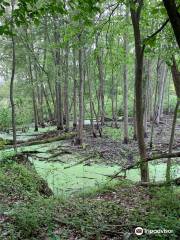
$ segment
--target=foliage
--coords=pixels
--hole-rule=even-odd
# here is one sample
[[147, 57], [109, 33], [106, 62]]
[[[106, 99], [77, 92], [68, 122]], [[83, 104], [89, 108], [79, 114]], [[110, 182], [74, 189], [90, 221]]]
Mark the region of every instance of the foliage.
[[[174, 235], [169, 236], [173, 239], [177, 238], [179, 224], [177, 220], [178, 216], [178, 212], [180, 208], [178, 198], [178, 192], [171, 188], [153, 188], [147, 191], [150, 196], [143, 199], [140, 198], [145, 190], [140, 188], [131, 193], [136, 194], [136, 205], [130, 212], [128, 206], [135, 196], [130, 194], [134, 187], [132, 183], [124, 181], [118, 183], [106, 185], [100, 187], [94, 191], [88, 192], [80, 196], [74, 196], [68, 199], [62, 199], [54, 197], [46, 198], [40, 196], [38, 190], [39, 178], [34, 170], [25, 166], [11, 162], [1, 163], [0, 174], [0, 179], [1, 209], [1, 213], [5, 212], [9, 219], [9, 223], [3, 222], [3, 228], [16, 239], [43, 239], [47, 237], [54, 239], [68, 239], [74, 232], [80, 237], [86, 239], [99, 238], [109, 231], [121, 231], [132, 234], [134, 227], [138, 225], [150, 229], [165, 228], [174, 230]], [[128, 224], [121, 228], [121, 223], [128, 220]], [[61, 231], [56, 230], [61, 226]]]
[[145, 213], [137, 210], [134, 211], [132, 215], [132, 220], [137, 226], [141, 226], [142, 228], [151, 229], [151, 230], [156, 229], [162, 229], [173, 230], [174, 233], [169, 236], [164, 236], [162, 235], [158, 236], [158, 239], [176, 239], [179, 234], [180, 225], [178, 220], [179, 212], [180, 214], [180, 209], [179, 192], [176, 191], [176, 189], [170, 188], [171, 189], [165, 188], [153, 188], [151, 189], [150, 190], [150, 195], [152, 199], [147, 203], [145, 203], [146, 211]]
[[[124, 135], [123, 134], [123, 130], [124, 129], [120, 128], [104, 127], [103, 130], [104, 135], [114, 140], [123, 140]], [[128, 130], [129, 134], [129, 137], [132, 138], [133, 138], [133, 130], [132, 126], [129, 126]]]
[[50, 199], [36, 198], [32, 203], [22, 204], [21, 205], [14, 208], [12, 213], [11, 214], [14, 220], [14, 224], [15, 230], [20, 233], [19, 234], [21, 239], [27, 238], [31, 238], [32, 235], [36, 236], [37, 234], [37, 237], [40, 231], [41, 233], [42, 228], [46, 228], [47, 230], [51, 230], [53, 222], [52, 221], [52, 211], [54, 207], [54, 200]]
[[[39, 186], [41, 183], [41, 178], [36, 174], [35, 170], [31, 169], [29, 169], [25, 166], [16, 163], [7, 159], [7, 160], [3, 162], [1, 160], [0, 165], [1, 166], [0, 173], [1, 173], [0, 178], [0, 191], [5, 193], [8, 196], [14, 195], [18, 195], [24, 198], [30, 198], [34, 195], [39, 195], [38, 191], [40, 187]], [[10, 158], [10, 156], [7, 157]]]
[[8, 108], [1, 108], [0, 113], [0, 129], [3, 130], [5, 128], [9, 128], [11, 124], [11, 120], [10, 109]]

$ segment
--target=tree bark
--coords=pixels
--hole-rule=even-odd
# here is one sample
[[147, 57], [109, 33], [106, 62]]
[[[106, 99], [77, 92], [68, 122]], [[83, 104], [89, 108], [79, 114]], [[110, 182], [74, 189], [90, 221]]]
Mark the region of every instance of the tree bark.
[[142, 84], [143, 64], [143, 60], [144, 50], [141, 44], [141, 38], [139, 22], [140, 22], [140, 16], [143, 3], [143, 0], [139, 0], [138, 3], [137, 9], [135, 11], [135, 6], [131, 6], [130, 11], [131, 9], [131, 15], [134, 33], [135, 41], [135, 50], [136, 62], [135, 83], [136, 103], [136, 116], [137, 134], [138, 144], [140, 157], [141, 159], [141, 164], [140, 168], [141, 172], [141, 181], [145, 182], [149, 182], [149, 177], [148, 164], [146, 161], [146, 150], [144, 138], [143, 117], [143, 107], [142, 98], [143, 94], [142, 89]]
[[12, 37], [11, 35], [12, 51], [12, 69], [11, 73], [10, 88], [10, 94], [11, 112], [12, 120], [13, 138], [13, 144], [14, 150], [15, 152], [17, 151], [17, 147], [16, 130], [16, 114], [15, 110], [14, 93], [14, 82], [16, 67], [16, 49], [14, 36], [13, 29], [13, 20], [14, 4], [14, 0], [11, 0], [11, 29]]
[[[169, 154], [172, 154], [172, 149], [174, 140], [175, 130], [177, 118], [179, 106], [180, 104], [180, 100], [177, 99], [176, 108], [175, 106], [173, 121], [172, 125], [171, 134], [169, 145]], [[171, 160], [169, 157], [167, 162], [166, 177], [166, 181], [169, 182], [170, 182], [171, 176], [171, 171], [170, 173], [171, 167]]]
[[[124, 102], [124, 143], [127, 144], [129, 139], [128, 134], [128, 76], [127, 63], [125, 63], [123, 69], [124, 67], [123, 71], [124, 83], [124, 90], [123, 94]], [[127, 34], [126, 32], [124, 35], [124, 44], [123, 42], [124, 48], [124, 58], [126, 62], [128, 51]], [[128, 22], [128, 10], [126, 10], [126, 22]]]
[[68, 74], [68, 59], [69, 51], [68, 46], [66, 46], [65, 51], [65, 71], [64, 86], [64, 103], [65, 119], [65, 131], [69, 131], [69, 106], [68, 87], [69, 83]]
[[90, 114], [90, 118], [92, 133], [93, 137], [97, 138], [95, 137], [97, 137], [96, 130], [95, 131], [93, 116], [94, 118], [93, 109], [93, 103], [92, 88], [92, 81], [90, 72], [90, 68], [89, 63], [88, 65], [86, 60], [87, 77], [88, 84], [89, 96], [89, 100]]
[[63, 112], [62, 95], [61, 76], [60, 63], [61, 59], [60, 61], [61, 56], [60, 54], [60, 50], [57, 45], [60, 43], [60, 35], [57, 28], [57, 22], [56, 24], [57, 19], [54, 18], [54, 39], [56, 46], [54, 57], [54, 59], [56, 70], [56, 74], [55, 72], [56, 78], [55, 86], [56, 100], [56, 120], [57, 130], [63, 130]]
[[162, 102], [163, 103], [164, 87], [166, 81], [167, 73], [167, 65], [166, 67], [165, 63], [161, 63], [158, 69], [158, 98], [156, 113], [156, 123], [159, 124], [160, 119], [162, 111], [163, 106]]
[[164, 5], [166, 9], [170, 21], [175, 35], [177, 43], [180, 49], [180, 15], [178, 11], [178, 6], [177, 8], [176, 1], [174, 0], [163, 0]]
[[[79, 50], [79, 120], [78, 133], [77, 144], [81, 145], [83, 142], [83, 123], [84, 121], [83, 122], [84, 112], [84, 97], [83, 99], [84, 91], [84, 86], [83, 71], [83, 67], [82, 52], [82, 48], [80, 45]], [[81, 42], [81, 35], [79, 35], [79, 42]]]
[[[12, 70], [11, 74], [10, 89], [10, 98], [12, 114], [12, 121], [13, 137], [13, 146], [15, 151], [17, 151], [17, 147], [16, 144], [17, 146], [16, 133], [16, 115], [15, 111], [14, 94], [14, 81], [16, 66], [16, 59], [15, 44], [15, 40], [13, 34], [12, 35], [11, 39], [12, 41]], [[13, 9], [13, 6], [12, 7]], [[13, 13], [13, 10], [12, 11]]]
[[32, 66], [31, 60], [29, 56], [29, 76], [32, 89], [32, 99], [33, 103], [34, 119], [34, 125], [35, 123], [34, 127], [34, 131], [37, 132], [38, 130], [38, 115], [37, 106], [35, 92], [35, 88], [33, 79]]
[[[172, 152], [173, 142], [174, 142], [175, 128], [177, 119], [178, 111], [180, 103], [180, 73], [177, 67], [176, 61], [174, 55], [173, 57], [173, 62], [171, 68], [172, 75], [175, 88], [177, 96], [177, 101], [176, 106], [174, 112], [173, 122], [171, 131], [171, 135], [169, 145], [169, 154], [173, 153]], [[170, 176], [171, 164], [171, 159], [169, 158], [167, 162], [166, 177], [166, 181], [169, 182], [170, 182], [171, 174]]]
[[77, 127], [77, 73], [76, 69], [77, 71], [76, 60], [76, 52], [74, 48], [73, 51], [73, 75], [74, 73], [73, 80], [73, 128], [76, 129]]
[[101, 121], [101, 125], [104, 125], [104, 113], [105, 115], [104, 106], [104, 73], [103, 69], [102, 54], [102, 50], [100, 49], [98, 49], [98, 36], [96, 39], [96, 47], [98, 52], [97, 53], [97, 62], [99, 77], [99, 97], [100, 111]]

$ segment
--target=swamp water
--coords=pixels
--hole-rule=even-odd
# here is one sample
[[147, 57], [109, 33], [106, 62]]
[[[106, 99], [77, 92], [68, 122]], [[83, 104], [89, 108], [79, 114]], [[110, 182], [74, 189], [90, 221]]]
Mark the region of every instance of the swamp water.
[[[99, 188], [103, 184], [108, 183], [110, 178], [107, 177], [107, 175], [111, 175], [120, 170], [119, 165], [111, 166], [99, 164], [93, 164], [90, 166], [86, 166], [81, 164], [68, 168], [69, 164], [64, 164], [56, 162], [47, 162], [43, 161], [33, 160], [34, 165], [38, 174], [42, 176], [48, 183], [50, 187], [53, 191], [55, 195], [59, 195], [63, 194], [64, 195], [72, 193], [81, 192], [85, 192], [89, 190], [93, 187]], [[150, 173], [150, 177], [152, 181], [157, 181], [164, 180], [165, 176], [166, 164], [162, 164], [155, 165], [149, 164]], [[138, 169], [134, 169], [127, 172], [127, 179], [134, 181], [140, 181], [140, 172]], [[172, 169], [172, 174], [173, 178], [180, 176], [180, 168], [174, 166]]]
[[[37, 172], [41, 177], [47, 181], [49, 186], [53, 191], [55, 195], [67, 195], [75, 193], [79, 193], [88, 192], [93, 188], [97, 189], [103, 185], [109, 182], [110, 178], [106, 177], [120, 171], [120, 166], [116, 165], [111, 165], [113, 166], [97, 163], [93, 163], [86, 165], [83, 163], [73, 166], [71, 166], [82, 160], [82, 156], [75, 154], [66, 155], [62, 155], [53, 161], [48, 161], [51, 154], [49, 154], [48, 150], [56, 149], [61, 147], [70, 148], [65, 142], [61, 141], [40, 145], [36, 145], [29, 147], [24, 147], [20, 148], [20, 151], [33, 150], [37, 150], [42, 153], [36, 155], [41, 159], [34, 157], [30, 159], [34, 165]], [[149, 163], [150, 177], [151, 181], [159, 181], [165, 179], [166, 164], [164, 163], [157, 164], [157, 160], [152, 163]], [[136, 182], [140, 180], [140, 172], [138, 169], [134, 169], [127, 172], [127, 179], [131, 180]], [[172, 166], [171, 172], [172, 178], [180, 177], [180, 166], [176, 165]], [[12, 154], [14, 150], [10, 149], [8, 150], [0, 151], [0, 157], [2, 158], [8, 154]], [[112, 182], [118, 180], [113, 180]]]

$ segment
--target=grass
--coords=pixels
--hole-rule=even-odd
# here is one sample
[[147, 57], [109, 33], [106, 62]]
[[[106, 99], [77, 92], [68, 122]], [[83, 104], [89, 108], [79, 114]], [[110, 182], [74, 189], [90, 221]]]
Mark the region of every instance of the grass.
[[[123, 129], [122, 128], [118, 128], [106, 127], [107, 126], [103, 127], [103, 131], [104, 135], [113, 140], [116, 140], [123, 141], [124, 135]], [[133, 137], [133, 127], [131, 126], [129, 126], [128, 130], [129, 138], [132, 139]]]

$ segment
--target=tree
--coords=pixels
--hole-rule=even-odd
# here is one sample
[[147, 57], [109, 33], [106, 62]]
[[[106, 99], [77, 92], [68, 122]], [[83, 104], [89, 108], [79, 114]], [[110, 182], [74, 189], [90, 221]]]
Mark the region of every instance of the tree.
[[13, 137], [13, 146], [15, 151], [17, 151], [16, 140], [16, 114], [15, 110], [14, 93], [14, 81], [16, 66], [16, 56], [15, 43], [15, 39], [13, 29], [13, 24], [14, 18], [13, 20], [14, 4], [15, 4], [13, 0], [11, 2], [11, 33], [12, 51], [12, 69], [10, 85], [10, 98], [12, 114], [12, 119]]
[[[127, 64], [125, 61], [123, 73], [124, 81], [124, 90], [123, 94], [124, 98], [124, 143], [128, 144], [128, 75], [127, 68]], [[127, 37], [127, 33], [124, 33], [124, 58], [127, 59], [128, 48]], [[126, 10], [126, 21], [128, 24], [129, 13], [127, 9]]]
[[136, 104], [136, 114], [137, 134], [138, 144], [140, 157], [142, 162], [141, 165], [141, 179], [144, 183], [145, 182], [149, 181], [148, 164], [145, 159], [146, 159], [146, 149], [144, 139], [143, 117], [143, 110], [142, 95], [143, 97], [142, 90], [142, 83], [143, 63], [143, 59], [144, 51], [141, 40], [140, 25], [140, 17], [143, 4], [143, 0], [138, 0], [136, 5], [132, 1], [130, 8], [133, 27], [134, 32], [135, 44], [136, 67], [135, 74], [135, 84]]
[[79, 48], [78, 52], [79, 70], [79, 113], [78, 130], [78, 135], [76, 143], [80, 145], [83, 143], [83, 134], [84, 112], [84, 82], [83, 69], [83, 65], [82, 52], [83, 52], [81, 44], [82, 44], [82, 33], [80, 33], [78, 37], [80, 45]]
[[57, 27], [57, 23], [58, 19], [56, 18], [54, 18], [54, 39], [56, 46], [54, 56], [54, 60], [56, 68], [55, 69], [56, 75], [55, 73], [56, 79], [55, 85], [56, 103], [56, 118], [57, 130], [63, 130], [63, 112], [62, 95], [62, 88], [61, 69], [59, 68], [63, 67], [61, 65], [62, 61], [61, 59], [60, 50], [58, 47], [58, 45], [60, 41], [60, 34]]
[[177, 6], [176, 0], [163, 0], [164, 5], [166, 9], [168, 15], [176, 38], [177, 43], [178, 43], [180, 49], [180, 15], [178, 11], [179, 6]]
[[[172, 152], [172, 149], [174, 140], [175, 128], [177, 119], [178, 111], [180, 104], [180, 73], [178, 69], [176, 61], [174, 55], [172, 59], [172, 64], [171, 68], [172, 76], [174, 84], [177, 97], [177, 99], [176, 106], [174, 110], [174, 114], [172, 126], [170, 139], [169, 146], [169, 154], [173, 153]], [[171, 168], [171, 160], [169, 157], [167, 163], [166, 176], [166, 180], [169, 184], [171, 176], [170, 172]]]

